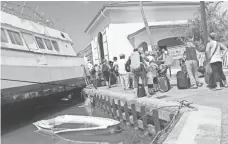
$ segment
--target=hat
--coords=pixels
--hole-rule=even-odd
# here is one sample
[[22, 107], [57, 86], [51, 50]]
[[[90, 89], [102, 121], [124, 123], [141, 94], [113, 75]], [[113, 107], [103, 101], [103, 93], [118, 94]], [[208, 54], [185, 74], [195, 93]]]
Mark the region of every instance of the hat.
[[211, 32], [209, 36], [211, 39], [215, 39], [216, 37], [216, 33], [212, 32], [212, 34]]
[[194, 47], [193, 43], [189, 42], [187, 42], [186, 45], [186, 47]]

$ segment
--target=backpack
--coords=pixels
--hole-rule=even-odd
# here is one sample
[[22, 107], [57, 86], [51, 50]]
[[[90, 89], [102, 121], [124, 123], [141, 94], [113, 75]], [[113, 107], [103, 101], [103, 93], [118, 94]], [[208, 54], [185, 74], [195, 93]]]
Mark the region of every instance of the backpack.
[[131, 65], [130, 63], [130, 67], [133, 71], [134, 70], [140, 69], [140, 65], [141, 67], [140, 62], [140, 54], [137, 52], [133, 52], [131, 56], [130, 57]]
[[130, 67], [131, 63], [131, 59], [128, 59], [128, 60], [125, 65], [125, 70], [128, 72], [130, 72], [131, 68]]
[[102, 72], [109, 71], [109, 68], [107, 64], [103, 64], [102, 67]]

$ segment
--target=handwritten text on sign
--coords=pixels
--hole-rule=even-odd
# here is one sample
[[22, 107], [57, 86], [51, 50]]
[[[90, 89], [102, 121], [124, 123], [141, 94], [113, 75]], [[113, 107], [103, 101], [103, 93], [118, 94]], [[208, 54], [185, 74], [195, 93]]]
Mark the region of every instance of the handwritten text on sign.
[[175, 46], [177, 47], [168, 48], [168, 53], [169, 51], [170, 57], [171, 55], [173, 59], [179, 59], [183, 57], [183, 54], [185, 50], [186, 50], [184, 46]]

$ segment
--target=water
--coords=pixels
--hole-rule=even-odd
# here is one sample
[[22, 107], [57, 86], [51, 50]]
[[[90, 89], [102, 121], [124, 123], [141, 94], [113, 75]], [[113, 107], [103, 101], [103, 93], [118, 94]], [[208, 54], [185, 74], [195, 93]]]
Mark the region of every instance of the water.
[[[113, 134], [97, 135], [80, 135], [73, 132], [56, 135], [49, 134], [44, 132], [34, 132], [38, 129], [31, 123], [38, 121], [38, 120], [54, 118], [54, 117], [62, 115], [89, 115], [85, 107], [80, 107], [81, 103], [77, 99], [75, 100], [65, 101], [65, 102], [58, 100], [47, 101], [45, 100], [41, 101], [37, 106], [25, 106], [22, 104], [18, 106], [12, 106], [7, 109], [2, 109], [2, 140], [2, 144], [75, 144], [77, 143], [72, 141], [82, 141], [82, 143], [87, 143], [85, 142], [92, 141], [107, 142], [111, 144], [117, 144], [123, 142], [123, 144], [136, 144], [142, 142], [145, 144], [149, 144], [149, 140], [147, 136], [143, 138], [136, 136], [134, 140], [131, 139], [137, 134], [143, 135], [143, 132], [130, 127], [120, 133]], [[96, 109], [92, 114], [93, 116], [109, 118], [108, 114]], [[122, 128], [126, 128], [123, 124]]]

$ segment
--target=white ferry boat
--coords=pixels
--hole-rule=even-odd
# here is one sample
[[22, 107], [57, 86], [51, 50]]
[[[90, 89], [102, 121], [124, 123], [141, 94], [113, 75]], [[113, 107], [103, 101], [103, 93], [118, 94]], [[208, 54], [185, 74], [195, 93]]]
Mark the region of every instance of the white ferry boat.
[[18, 101], [40, 97], [49, 96], [57, 93], [69, 91], [85, 86], [84, 71], [83, 65], [85, 65], [84, 58], [75, 56], [77, 55], [72, 46], [73, 42], [67, 33], [61, 31], [46, 25], [40, 24], [38, 22], [17, 16], [1, 10], [1, 98], [2, 106], [6, 104], [11, 104]]

